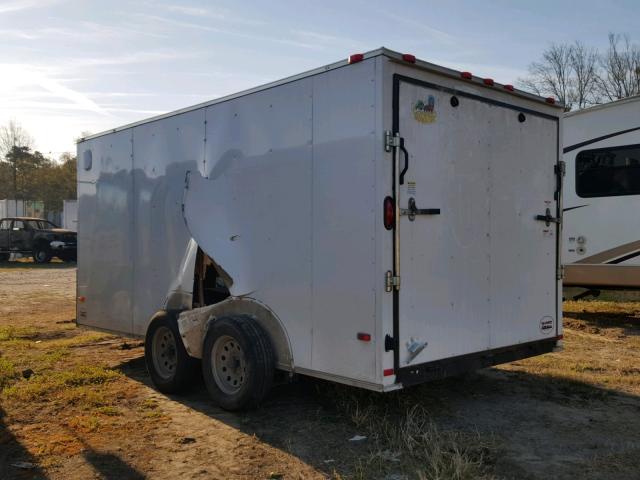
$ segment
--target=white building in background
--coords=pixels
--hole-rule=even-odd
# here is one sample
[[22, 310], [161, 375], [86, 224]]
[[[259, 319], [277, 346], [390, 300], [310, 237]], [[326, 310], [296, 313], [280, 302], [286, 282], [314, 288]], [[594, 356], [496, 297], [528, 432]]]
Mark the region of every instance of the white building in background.
[[63, 200], [62, 227], [72, 231], [77, 232], [77, 200]]
[[40, 218], [44, 218], [44, 202], [37, 200], [22, 200], [2, 199], [0, 202], [0, 218], [23, 216]]

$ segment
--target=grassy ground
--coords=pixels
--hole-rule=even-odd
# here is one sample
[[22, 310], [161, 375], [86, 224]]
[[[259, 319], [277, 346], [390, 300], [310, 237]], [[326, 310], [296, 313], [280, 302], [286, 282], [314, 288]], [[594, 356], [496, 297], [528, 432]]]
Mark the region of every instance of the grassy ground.
[[565, 350], [464, 376], [384, 395], [312, 380], [277, 387], [261, 410], [232, 415], [211, 405], [201, 384], [185, 396], [166, 397], [150, 388], [139, 343], [76, 328], [74, 321], [75, 271], [61, 263], [49, 269], [14, 263], [10, 268], [0, 268], [0, 478], [215, 478], [456, 479], [497, 478], [636, 478], [640, 467], [640, 398], [640, 303], [591, 301], [565, 302]]

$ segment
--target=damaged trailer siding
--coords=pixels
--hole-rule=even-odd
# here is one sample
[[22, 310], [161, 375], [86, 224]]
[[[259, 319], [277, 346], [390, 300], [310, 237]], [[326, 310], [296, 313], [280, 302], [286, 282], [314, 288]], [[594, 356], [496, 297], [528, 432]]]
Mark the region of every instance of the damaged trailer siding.
[[[95, 262], [93, 255], [110, 241], [101, 222], [121, 221], [111, 234], [121, 251], [116, 274], [108, 269], [79, 269], [78, 295], [87, 297], [86, 303], [78, 303], [79, 322], [131, 335], [144, 335], [150, 317], [162, 306], [190, 308], [196, 248], [190, 237], [231, 277], [230, 295], [263, 303], [276, 313], [288, 337], [296, 367], [351, 377], [367, 382], [376, 381], [376, 341], [366, 344], [355, 339], [358, 331], [376, 332], [376, 303], [376, 220], [376, 162], [381, 135], [376, 105], [380, 92], [377, 66], [382, 60], [381, 56], [346, 68], [340, 68], [256, 93], [140, 125], [116, 134], [123, 138], [117, 152], [111, 151], [112, 134], [80, 143], [78, 151], [92, 150], [94, 169], [79, 169], [79, 182], [85, 186], [79, 195], [80, 217], [89, 217], [83, 237], [92, 240], [79, 248], [80, 264]], [[104, 295], [95, 290], [96, 276], [105, 284]], [[127, 184], [113, 187], [113, 174]], [[114, 172], [104, 177], [105, 168]]]

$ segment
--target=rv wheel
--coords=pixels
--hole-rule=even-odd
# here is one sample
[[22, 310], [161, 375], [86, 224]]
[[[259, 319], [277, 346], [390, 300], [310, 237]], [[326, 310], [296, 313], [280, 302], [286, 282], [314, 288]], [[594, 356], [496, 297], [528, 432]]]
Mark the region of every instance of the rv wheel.
[[186, 351], [178, 330], [176, 315], [166, 311], [159, 311], [153, 317], [147, 330], [145, 341], [145, 362], [152, 381], [158, 390], [165, 393], [176, 393], [184, 390], [193, 383], [198, 364], [197, 360], [189, 356]]
[[205, 383], [211, 397], [221, 407], [228, 410], [236, 410], [258, 406], [268, 392], [272, 384], [274, 373], [274, 356], [270, 340], [266, 333], [251, 317], [244, 315], [221, 318], [213, 322], [208, 331], [204, 343], [202, 362], [202, 370]]

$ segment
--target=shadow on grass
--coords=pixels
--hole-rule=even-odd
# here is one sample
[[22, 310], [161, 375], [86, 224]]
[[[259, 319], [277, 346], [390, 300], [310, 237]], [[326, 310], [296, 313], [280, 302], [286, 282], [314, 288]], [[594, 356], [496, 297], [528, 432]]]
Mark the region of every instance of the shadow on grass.
[[[0, 479], [13, 479], [17, 480], [26, 479], [43, 479], [47, 478], [43, 471], [37, 464], [35, 459], [9, 430], [4, 420], [5, 414], [4, 410], [0, 406]], [[22, 468], [18, 465], [21, 465], [27, 468]]]
[[95, 471], [99, 474], [101, 479], [108, 480], [143, 480], [147, 477], [132, 466], [125, 462], [118, 456], [111, 453], [99, 452], [90, 446], [87, 442], [69, 429], [69, 433], [75, 436], [78, 441], [83, 445], [83, 450], [82, 455], [86, 462], [92, 466]]
[[[591, 327], [600, 329], [613, 328], [618, 328], [622, 329], [624, 334], [629, 335], [640, 335], [640, 317], [636, 316], [636, 312], [629, 313], [627, 312], [616, 312], [601, 311], [597, 312], [563, 312], [563, 318], [579, 320], [583, 321]], [[572, 328], [576, 328], [574, 325]]]
[[[370, 460], [373, 446], [370, 439], [363, 442], [348, 441], [355, 435], [372, 436], [363, 425], [374, 422], [398, 424], [416, 404], [425, 409], [438, 429], [472, 435], [479, 432], [491, 439], [496, 432], [507, 445], [531, 419], [546, 417], [549, 412], [568, 408], [575, 409], [578, 415], [590, 416], [593, 411], [608, 411], [611, 401], [618, 401], [622, 408], [640, 409], [640, 401], [638, 397], [576, 381], [529, 373], [487, 369], [482, 371], [383, 394], [304, 377], [295, 383], [276, 386], [267, 400], [258, 410], [236, 413], [226, 412], [213, 404], [201, 382], [185, 395], [169, 395], [171, 399], [270, 445], [294, 456], [329, 477], [353, 475], [357, 465]], [[593, 453], [586, 439], [597, 437], [601, 432], [597, 426], [583, 423], [572, 425], [578, 439], [584, 438], [584, 444], [567, 445], [563, 430], [568, 427], [562, 424], [552, 425], [540, 423], [539, 428], [527, 432], [535, 438], [528, 440], [545, 444], [544, 450], [548, 452], [549, 468], [560, 468], [556, 478], [575, 478], [575, 465], [568, 465], [563, 472], [563, 455], [577, 452], [587, 461]], [[488, 465], [496, 465], [497, 474], [509, 478], [516, 474], [523, 478], [545, 478], [543, 474], [531, 475], [527, 468], [539, 468], [544, 459], [524, 460], [501, 458], [489, 451], [485, 459]], [[137, 381], [151, 386], [142, 357], [120, 364], [119, 371]], [[626, 425], [620, 416], [618, 428], [640, 429], [640, 417], [636, 425]], [[361, 422], [363, 415], [369, 415], [367, 422]]]

